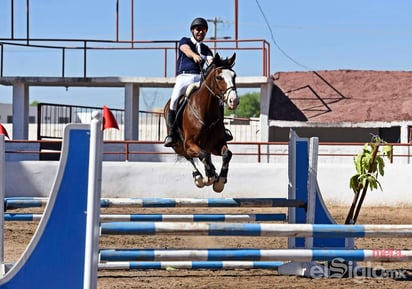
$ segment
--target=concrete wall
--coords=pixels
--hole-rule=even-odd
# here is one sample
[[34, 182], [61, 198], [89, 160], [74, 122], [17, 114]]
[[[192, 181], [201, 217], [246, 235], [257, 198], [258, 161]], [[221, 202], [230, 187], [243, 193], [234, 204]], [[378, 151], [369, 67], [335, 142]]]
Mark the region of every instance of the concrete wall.
[[[228, 182], [222, 194], [217, 194], [209, 187], [198, 189], [193, 183], [191, 173], [192, 169], [188, 161], [177, 162], [158, 163], [150, 162], [104, 162], [102, 192], [103, 197], [196, 197], [200, 198], [221, 197], [287, 197], [287, 164], [272, 164], [231, 163]], [[6, 169], [6, 196], [48, 196], [54, 180], [52, 176], [57, 172], [58, 162], [49, 162], [24, 161], [20, 162], [7, 162]], [[383, 190], [369, 191], [364, 204], [370, 206], [381, 205], [395, 206], [404, 205], [412, 205], [412, 177], [412, 166], [401, 164], [387, 164], [384, 177], [380, 179]], [[355, 172], [352, 164], [333, 165], [320, 163], [318, 170], [318, 180], [322, 195], [327, 203], [350, 206], [353, 194], [349, 187], [349, 179]]]

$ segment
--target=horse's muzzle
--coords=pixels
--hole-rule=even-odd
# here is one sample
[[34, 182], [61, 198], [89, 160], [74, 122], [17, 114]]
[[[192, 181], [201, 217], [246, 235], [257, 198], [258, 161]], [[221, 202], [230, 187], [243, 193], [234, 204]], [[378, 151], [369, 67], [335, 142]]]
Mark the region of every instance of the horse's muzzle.
[[239, 98], [236, 91], [235, 90], [231, 90], [229, 94], [226, 102], [227, 106], [228, 109], [232, 110], [236, 109], [239, 103]]

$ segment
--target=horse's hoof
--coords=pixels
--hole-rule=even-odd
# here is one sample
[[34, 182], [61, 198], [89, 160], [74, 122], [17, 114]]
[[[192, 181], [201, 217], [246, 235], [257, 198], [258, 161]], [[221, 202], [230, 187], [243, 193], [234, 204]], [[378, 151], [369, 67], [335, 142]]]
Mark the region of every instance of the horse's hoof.
[[203, 188], [205, 184], [204, 185], [203, 179], [201, 175], [197, 175], [199, 176], [194, 177], [194, 181], [196, 186], [199, 188]]
[[216, 193], [220, 193], [222, 192], [224, 188], [224, 184], [219, 182], [216, 182], [215, 184], [214, 182], [213, 189]]
[[226, 179], [221, 177], [220, 177], [218, 181], [213, 184], [213, 190], [217, 193], [219, 193], [223, 191], [226, 181]]
[[203, 183], [207, 186], [209, 186], [215, 183], [216, 178], [214, 177], [204, 177], [203, 179]]

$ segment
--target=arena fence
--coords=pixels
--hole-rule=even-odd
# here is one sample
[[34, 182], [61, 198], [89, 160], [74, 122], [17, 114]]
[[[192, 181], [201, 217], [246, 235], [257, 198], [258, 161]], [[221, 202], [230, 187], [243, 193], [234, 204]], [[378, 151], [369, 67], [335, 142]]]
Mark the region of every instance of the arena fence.
[[[95, 107], [71, 105], [44, 103], [39, 103], [37, 113], [37, 140], [52, 139], [62, 139], [64, 126], [69, 123], [90, 123], [92, 113], [97, 110], [101, 110], [101, 107]], [[167, 134], [166, 127], [162, 112], [139, 111], [139, 141], [163, 141]], [[232, 131], [234, 137], [234, 141], [250, 141], [252, 142], [260, 140], [260, 122], [259, 118], [247, 118], [225, 117], [225, 126]], [[124, 132], [124, 109], [118, 109], [110, 108], [116, 119], [119, 126], [119, 130], [108, 130], [104, 132], [104, 140], [115, 141], [123, 140]]]

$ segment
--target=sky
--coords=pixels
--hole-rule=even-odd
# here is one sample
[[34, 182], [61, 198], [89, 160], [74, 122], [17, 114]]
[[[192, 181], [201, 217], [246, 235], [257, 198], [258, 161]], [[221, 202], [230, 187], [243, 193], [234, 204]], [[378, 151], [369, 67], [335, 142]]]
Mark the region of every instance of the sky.
[[[270, 45], [270, 72], [348, 69], [365, 70], [412, 70], [412, 16], [412, 0], [349, 0], [341, 1], [319, 0], [238, 0], [238, 39], [265, 39]], [[30, 0], [30, 38], [97, 39], [116, 40], [116, 0]], [[184, 36], [190, 36], [189, 26], [191, 21], [198, 16], [208, 19], [218, 18], [217, 37], [235, 37], [234, 0], [211, 0], [198, 2], [190, 0], [169, 1], [155, 0], [148, 1], [134, 0], [134, 40], [178, 40]], [[163, 76], [163, 56], [157, 52], [122, 51], [108, 54], [97, 52], [89, 53], [88, 76]], [[61, 72], [61, 57], [58, 51], [8, 46], [4, 49], [3, 76], [59, 76]], [[123, 108], [123, 89], [113, 88], [54, 88], [32, 87], [30, 91], [30, 101], [71, 104], [99, 107], [105, 105], [115, 108]], [[235, 69], [239, 76], [261, 76], [261, 52], [251, 51], [238, 53]], [[172, 89], [142, 89], [140, 110], [149, 110], [164, 105]], [[26, 0], [14, 0], [14, 38], [26, 38]], [[130, 17], [130, 0], [119, 0], [119, 40], [131, 40]], [[0, 0], [0, 38], [11, 38], [10, 0]], [[82, 76], [82, 55], [78, 52], [67, 52], [66, 76]], [[10, 103], [12, 91], [10, 87], [0, 86], [0, 103]], [[218, 52], [224, 56], [229, 56], [235, 51], [223, 50]], [[213, 36], [213, 24], [209, 23], [208, 37]]]

